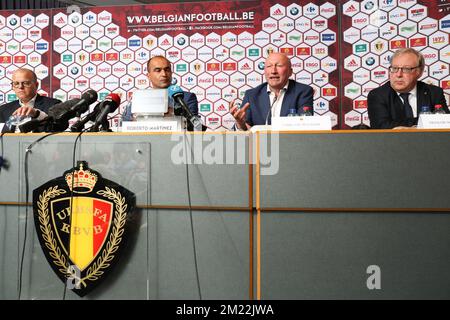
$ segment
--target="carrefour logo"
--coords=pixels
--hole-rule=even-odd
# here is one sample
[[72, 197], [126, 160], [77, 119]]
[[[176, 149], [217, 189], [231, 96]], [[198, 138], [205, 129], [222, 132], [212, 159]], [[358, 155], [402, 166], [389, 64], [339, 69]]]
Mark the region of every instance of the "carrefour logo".
[[190, 77], [188, 77], [185, 79], [188, 84], [193, 83], [194, 82], [194, 78], [189, 76]]
[[139, 55], [138, 56], [141, 58], [147, 58], [147, 53], [145, 52], [141, 52], [137, 54]]

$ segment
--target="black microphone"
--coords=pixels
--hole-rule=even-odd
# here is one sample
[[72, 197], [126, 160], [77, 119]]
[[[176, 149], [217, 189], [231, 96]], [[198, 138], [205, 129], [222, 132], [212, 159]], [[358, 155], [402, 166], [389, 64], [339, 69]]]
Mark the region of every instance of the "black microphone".
[[101, 109], [100, 113], [96, 117], [94, 125], [90, 128], [89, 132], [98, 132], [99, 130], [100, 125], [104, 126], [102, 127], [105, 132], [109, 127], [107, 124], [107, 115], [112, 112], [113, 112], [119, 107], [120, 103], [120, 96], [114, 93], [111, 93], [102, 101], [99, 108]]
[[83, 118], [84, 119], [79, 120], [75, 123], [70, 128], [72, 132], [81, 132], [84, 128], [85, 124], [90, 121], [95, 121], [96, 117], [100, 113], [103, 106], [103, 101], [97, 104], [94, 108], [95, 109]]
[[184, 93], [180, 87], [176, 85], [172, 85], [167, 88], [169, 89], [168, 90], [169, 96], [171, 96], [175, 102], [179, 104], [182, 108], [185, 114], [187, 119], [191, 122], [196, 131], [202, 131], [203, 127], [201, 121], [194, 115], [193, 115], [191, 111], [183, 99], [184, 95]]
[[274, 99], [271, 104], [270, 107], [270, 108], [266, 116], [265, 125], [269, 124], [268, 123], [268, 119], [270, 114], [271, 114], [273, 107], [275, 104], [278, 98], [278, 97], [279, 96], [275, 95]]
[[37, 119], [33, 119], [24, 123], [19, 125], [19, 129], [21, 133], [27, 133], [32, 131], [35, 132], [39, 132], [46, 131], [47, 126], [52, 124], [53, 122], [53, 118], [48, 116], [43, 119], [39, 120]]
[[98, 94], [93, 90], [89, 90], [82, 94], [81, 99], [74, 99], [52, 106], [49, 110], [49, 116], [53, 116], [56, 122], [66, 122], [77, 115], [77, 114], [81, 114], [85, 112], [89, 109], [89, 105], [97, 100]]

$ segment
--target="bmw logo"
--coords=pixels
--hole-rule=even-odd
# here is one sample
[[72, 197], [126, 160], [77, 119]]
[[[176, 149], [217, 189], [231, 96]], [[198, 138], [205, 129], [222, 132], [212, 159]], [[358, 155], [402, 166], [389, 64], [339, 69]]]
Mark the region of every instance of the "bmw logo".
[[74, 15], [71, 19], [72, 23], [78, 23], [80, 19], [79, 20], [79, 16]]
[[177, 80], [175, 77], [173, 77], [171, 83], [172, 85], [176, 85], [178, 81]]
[[258, 65], [258, 67], [260, 70], [264, 70], [265, 66], [264, 62], [260, 62]]
[[78, 74], [79, 73], [79, 69], [77, 67], [73, 67], [71, 70], [71, 74], [74, 75]]
[[182, 37], [178, 39], [177, 42], [179, 45], [184, 45], [186, 42], [185, 38]]
[[372, 57], [370, 57], [366, 59], [366, 63], [368, 66], [372, 66], [375, 62], [375, 59]]
[[293, 15], [297, 15], [299, 13], [299, 9], [295, 7], [294, 7], [290, 9], [290, 13]]
[[17, 23], [18, 22], [16, 18], [12, 18], [10, 21], [10, 25], [15, 26]]
[[370, 10], [374, 8], [375, 5], [374, 4], [372, 1], [368, 1], [370, 2], [367, 2], [364, 6], [366, 10]]

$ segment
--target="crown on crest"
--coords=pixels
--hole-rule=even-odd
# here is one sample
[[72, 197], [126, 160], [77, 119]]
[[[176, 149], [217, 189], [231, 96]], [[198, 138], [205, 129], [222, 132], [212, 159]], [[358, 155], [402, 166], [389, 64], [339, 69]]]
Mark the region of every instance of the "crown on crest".
[[79, 170], [75, 170], [66, 174], [65, 177], [66, 182], [70, 190], [79, 193], [88, 193], [92, 191], [98, 179], [97, 175], [92, 172], [88, 169], [84, 170], [83, 167], [86, 164], [80, 161], [79, 166]]

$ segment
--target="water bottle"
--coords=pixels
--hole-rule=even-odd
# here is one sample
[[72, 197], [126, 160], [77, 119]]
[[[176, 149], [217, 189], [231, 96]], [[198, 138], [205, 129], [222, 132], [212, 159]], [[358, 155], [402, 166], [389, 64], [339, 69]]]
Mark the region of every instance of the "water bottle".
[[430, 106], [423, 105], [424, 106], [421, 106], [420, 112], [421, 116], [423, 114], [432, 114], [432, 112], [430, 110]]
[[313, 116], [312, 108], [309, 106], [304, 106], [302, 107], [303, 113], [303, 115], [306, 116]]
[[290, 117], [294, 117], [298, 116], [297, 109], [293, 108], [290, 108], [288, 112], [288, 115], [286, 116]]
[[446, 113], [441, 104], [436, 104], [434, 108], [434, 114], [444, 114]]
[[19, 125], [32, 119], [28, 116], [15, 115], [11, 115], [5, 124], [8, 128], [11, 131], [20, 132], [18, 128]]

